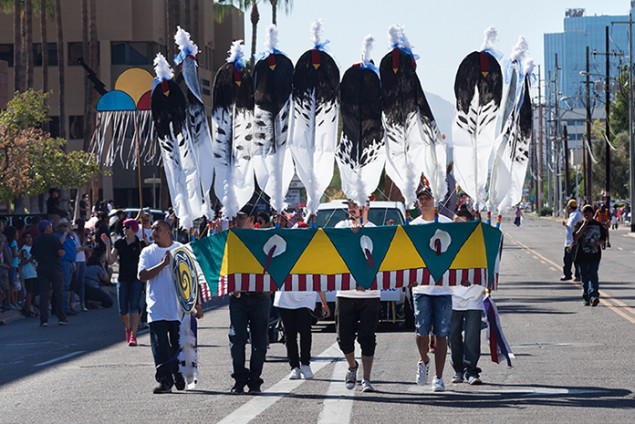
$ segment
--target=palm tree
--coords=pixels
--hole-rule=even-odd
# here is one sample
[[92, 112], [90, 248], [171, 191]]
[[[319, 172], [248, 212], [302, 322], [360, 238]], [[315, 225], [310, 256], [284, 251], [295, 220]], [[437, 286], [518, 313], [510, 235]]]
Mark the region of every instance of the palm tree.
[[250, 17], [252, 28], [251, 57], [250, 63], [253, 68], [256, 51], [257, 33], [257, 26], [260, 18], [257, 4], [259, 0], [219, 0], [214, 9], [215, 17], [220, 23], [225, 15], [231, 12], [231, 8], [233, 5], [244, 12], [251, 7]]
[[55, 0], [55, 8], [57, 43], [58, 66], [59, 84], [59, 135], [61, 138], [65, 138], [65, 92], [65, 82], [64, 80], [65, 76], [64, 53], [63, 32], [61, 8], [61, 0]]
[[277, 12], [279, 7], [284, 7], [285, 13], [289, 13], [291, 9], [293, 4], [293, 0], [268, 0], [271, 4], [272, 8], [272, 23], [277, 26]]
[[34, 63], [33, 58], [33, 30], [32, 32], [33, 24], [33, 11], [32, 0], [24, 0], [24, 21], [25, 25], [23, 30], [25, 34], [24, 39], [25, 68], [26, 85], [25, 89], [31, 88], [33, 85], [33, 67]]
[[40, 0], [39, 4], [40, 12], [40, 26], [41, 34], [42, 56], [42, 82], [43, 92], [48, 92], [48, 48], [47, 21], [47, 0]]

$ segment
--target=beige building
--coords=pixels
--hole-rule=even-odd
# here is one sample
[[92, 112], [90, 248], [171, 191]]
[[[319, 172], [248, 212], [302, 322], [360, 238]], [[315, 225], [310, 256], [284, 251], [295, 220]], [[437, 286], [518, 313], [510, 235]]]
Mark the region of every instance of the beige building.
[[[97, 74], [108, 90], [112, 90], [119, 75], [129, 68], [136, 67], [147, 69], [154, 77], [152, 62], [157, 52], [161, 52], [167, 57], [167, 43], [173, 43], [174, 30], [166, 32], [166, 0], [96, 0], [97, 12], [98, 61], [99, 65]], [[55, 136], [60, 124], [64, 125], [70, 149], [81, 149], [83, 144], [85, 70], [77, 64], [78, 57], [82, 56], [81, 0], [63, 0], [62, 7], [65, 71], [65, 106], [66, 122], [59, 123], [59, 92], [57, 58], [56, 27], [54, 18], [48, 18], [47, 25], [49, 60], [49, 89], [53, 91], [50, 99], [51, 131]], [[193, 40], [198, 46], [199, 77], [203, 99], [207, 106], [211, 106], [211, 94], [214, 72], [223, 64], [232, 41], [244, 38], [244, 18], [242, 13], [234, 10], [219, 23], [214, 18], [214, 4], [212, 0], [190, 0], [191, 4], [198, 1], [198, 15], [190, 14], [197, 22], [199, 32], [195, 35], [185, 22], [184, 1], [181, 0], [180, 25], [191, 34]], [[138, 207], [138, 182], [136, 170], [127, 170], [115, 164], [111, 177], [102, 177], [100, 197], [105, 200], [114, 199], [116, 205]], [[0, 14], [0, 61], [8, 62], [8, 71], [5, 75], [8, 93], [14, 93], [13, 50], [13, 14]], [[34, 61], [33, 88], [42, 89], [41, 39], [39, 17], [34, 12], [33, 23], [33, 47]], [[159, 177], [161, 172], [156, 165], [142, 167], [144, 204], [153, 206], [157, 200], [158, 186], [154, 187], [152, 180]], [[2, 66], [0, 66], [0, 90], [2, 87]]]

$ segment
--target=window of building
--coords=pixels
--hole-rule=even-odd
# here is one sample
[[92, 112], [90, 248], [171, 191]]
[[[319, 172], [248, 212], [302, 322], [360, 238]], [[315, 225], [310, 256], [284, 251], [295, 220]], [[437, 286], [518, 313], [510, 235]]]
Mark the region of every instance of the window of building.
[[59, 116], [51, 116], [48, 125], [49, 133], [50, 133], [52, 137], [59, 137], [60, 135], [60, 121]]
[[69, 139], [84, 139], [84, 116], [78, 115], [80, 116], [69, 116]]
[[112, 65], [147, 65], [152, 64], [154, 58], [158, 50], [158, 46], [156, 43], [148, 42], [111, 42], [111, 59]]
[[0, 60], [3, 60], [7, 62], [9, 67], [13, 67], [13, 63], [14, 49], [13, 44], [0, 44]]
[[[48, 43], [48, 66], [57, 66], [58, 62], [57, 51], [57, 43]], [[34, 43], [33, 46], [34, 66], [42, 66], [42, 47], [41, 43]]]
[[[88, 61], [84, 54], [83, 49], [83, 42], [71, 42], [67, 44], [68, 58], [68, 66], [78, 66], [78, 59], [82, 56], [87, 63]], [[97, 63], [99, 66], [99, 56], [100, 58], [99, 50], [99, 46], [98, 44], [97, 59]]]

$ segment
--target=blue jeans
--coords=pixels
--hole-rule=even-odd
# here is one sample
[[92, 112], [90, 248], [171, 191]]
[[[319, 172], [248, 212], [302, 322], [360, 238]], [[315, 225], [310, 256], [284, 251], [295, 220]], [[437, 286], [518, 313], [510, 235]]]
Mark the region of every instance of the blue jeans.
[[155, 377], [156, 381], [166, 383], [170, 388], [174, 383], [173, 375], [178, 374], [178, 361], [177, 357], [180, 349], [179, 344], [179, 335], [180, 325], [179, 321], [172, 321], [160, 320], [149, 323], [150, 329], [151, 346], [156, 370]]
[[129, 313], [139, 313], [139, 305], [144, 283], [138, 279], [130, 282], [124, 281], [119, 281], [117, 287], [117, 294], [119, 310], [119, 315], [126, 315]]
[[[271, 303], [270, 295], [259, 293], [241, 293], [240, 297], [229, 296], [230, 327], [228, 336], [233, 368], [232, 376], [235, 380], [237, 386], [243, 387], [247, 385], [251, 388], [259, 388], [263, 381], [260, 377], [261, 375], [266, 355], [268, 338], [268, 325]], [[251, 338], [251, 351], [249, 369], [245, 368], [245, 348], [249, 338]]]
[[74, 263], [76, 266], [76, 275], [77, 289], [77, 293], [80, 299], [80, 304], [85, 306], [85, 281], [86, 262], [84, 261]]
[[[481, 370], [477, 365], [480, 355], [481, 339], [480, 335], [481, 329], [481, 319], [483, 311], [479, 310], [453, 310], [452, 312], [450, 336], [449, 341], [451, 352], [451, 363], [453, 368], [457, 374], [464, 374], [468, 377], [471, 376], [478, 377]], [[465, 330], [465, 336], [461, 335]]]
[[416, 293], [413, 298], [414, 302], [415, 320], [416, 334], [420, 336], [426, 336], [430, 334], [431, 328], [434, 335], [440, 337], [448, 337], [450, 333], [450, 326], [452, 314], [452, 295], [431, 295]]
[[599, 298], [599, 283], [598, 270], [600, 261], [584, 262], [579, 262], [578, 265], [580, 269], [583, 289], [582, 296], [585, 301], [589, 301], [593, 298]]
[[73, 272], [73, 262], [66, 261], [62, 261], [63, 277], [63, 288], [64, 306], [64, 310], [66, 314], [70, 311], [69, 306], [68, 293], [70, 288]]

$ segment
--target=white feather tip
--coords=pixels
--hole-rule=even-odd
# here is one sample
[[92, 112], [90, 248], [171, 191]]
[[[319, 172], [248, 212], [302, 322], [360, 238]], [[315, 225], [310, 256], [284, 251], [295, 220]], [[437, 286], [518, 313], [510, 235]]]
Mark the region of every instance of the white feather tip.
[[524, 36], [521, 35], [518, 40], [517, 44], [514, 47], [510, 57], [511, 61], [522, 61], [525, 55], [528, 50], [528, 44]]
[[530, 58], [529, 60], [528, 58], [524, 65], [524, 71], [525, 75], [531, 75], [533, 72], [535, 65], [534, 60]]
[[229, 51], [228, 50], [229, 55], [226, 61], [230, 63], [238, 61], [244, 57], [243, 44], [243, 40], [235, 40], [232, 44]]
[[311, 25], [311, 41], [314, 46], [320, 45], [323, 22], [322, 19], [316, 19]]
[[172, 69], [166, 59], [161, 53], [157, 53], [157, 54], [153, 62], [154, 64], [154, 69], [157, 76], [159, 80], [169, 80], [174, 77], [174, 73]]
[[369, 34], [364, 39], [362, 45], [362, 63], [366, 64], [366, 65], [370, 63], [370, 53], [372, 49], [374, 42], [374, 38], [373, 36]]
[[391, 47], [394, 46], [398, 46], [403, 36], [403, 29], [401, 26], [397, 25], [391, 25], [388, 29], [389, 42]]
[[175, 42], [181, 51], [186, 51], [193, 56], [196, 56], [198, 53], [198, 48], [196, 44], [191, 40], [190, 34], [179, 26], [177, 26], [177, 31], [174, 37]]
[[268, 27], [265, 39], [264, 48], [265, 46], [265, 51], [270, 52], [277, 48], [278, 40], [278, 31], [277, 26], [272, 24]]
[[484, 32], [484, 38], [483, 45], [481, 49], [481, 51], [485, 50], [492, 49], [494, 44], [498, 39], [498, 32], [494, 26], [489, 26]]

